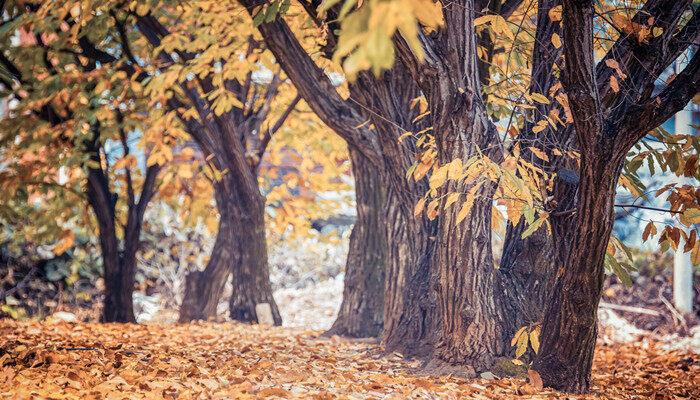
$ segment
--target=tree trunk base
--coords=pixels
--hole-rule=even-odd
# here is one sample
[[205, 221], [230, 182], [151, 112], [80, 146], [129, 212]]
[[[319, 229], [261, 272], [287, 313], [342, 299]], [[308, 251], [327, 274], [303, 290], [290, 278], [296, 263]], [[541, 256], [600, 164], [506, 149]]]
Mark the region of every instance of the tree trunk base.
[[215, 316], [216, 306], [219, 304], [206, 304], [207, 300], [212, 298], [202, 292], [202, 279], [204, 279], [204, 274], [200, 271], [194, 271], [186, 275], [185, 282], [185, 292], [183, 297], [183, 301], [180, 307], [178, 322], [185, 323], [197, 320], [208, 320]]
[[579, 367], [575, 365], [568, 369], [563, 362], [547, 362], [550, 360], [544, 360], [540, 359], [535, 362], [533, 369], [537, 371], [542, 379], [544, 386], [563, 392], [578, 394], [588, 393], [590, 388], [591, 380], [590, 371], [582, 371]]
[[426, 374], [442, 376], [449, 375], [455, 376], [466, 379], [472, 379], [477, 377], [477, 372], [473, 367], [467, 364], [460, 365], [452, 364], [438, 358], [433, 357], [424, 365], [423, 370]]
[[[253, 323], [270, 324], [281, 327], [282, 319], [274, 299], [257, 301], [242, 299], [234, 293], [230, 302], [229, 307], [230, 316], [231, 320], [246, 323]], [[264, 310], [261, 314], [258, 312]]]

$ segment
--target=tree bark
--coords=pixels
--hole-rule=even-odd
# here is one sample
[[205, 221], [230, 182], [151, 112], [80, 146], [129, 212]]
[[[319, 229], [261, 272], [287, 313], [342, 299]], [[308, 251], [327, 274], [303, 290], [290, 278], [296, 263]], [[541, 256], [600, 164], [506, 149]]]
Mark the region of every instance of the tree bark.
[[99, 231], [99, 239], [103, 264], [103, 277], [105, 285], [105, 289], [102, 312], [100, 322], [136, 322], [133, 310], [133, 301], [132, 296], [134, 284], [135, 256], [125, 258], [120, 252], [115, 223], [114, 197], [109, 190], [108, 182], [103, 172], [96, 168], [89, 168], [88, 173], [88, 179], [87, 196], [97, 220]]
[[415, 218], [413, 211], [415, 204], [429, 190], [426, 180], [415, 182], [405, 176], [406, 172], [419, 156], [414, 135], [399, 139], [406, 131], [417, 132], [430, 126], [430, 117], [414, 122], [417, 112], [411, 109], [411, 101], [421, 94], [404, 65], [398, 64], [378, 77], [362, 72], [350, 87], [351, 98], [360, 105], [377, 128], [382, 164], [382, 175], [387, 191], [387, 204], [384, 210], [385, 231], [387, 243], [387, 258], [384, 297], [384, 325], [382, 340], [386, 350], [399, 352], [407, 356], [426, 356], [432, 353], [433, 338], [430, 334], [435, 320], [435, 296], [430, 290], [432, 275], [432, 255], [434, 251], [437, 221], [430, 221], [423, 214]]
[[239, 257], [238, 253], [234, 251], [236, 244], [234, 230], [234, 222], [231, 217], [232, 212], [228, 203], [231, 196], [226, 190], [224, 182], [215, 182], [214, 188], [219, 216], [219, 222], [216, 240], [206, 267], [203, 271], [193, 271], [187, 275], [185, 283], [185, 291], [179, 313], [179, 322], [187, 322], [195, 320], [209, 320], [216, 317], [217, 307], [227, 279], [235, 263], [235, 259]]
[[101, 230], [100, 239], [104, 272], [105, 292], [102, 313], [100, 321], [107, 323], [111, 322], [136, 323], [133, 307], [134, 273], [135, 273], [136, 261], [135, 257], [128, 259], [123, 258], [114, 250], [118, 244], [116, 237], [108, 234], [103, 234]]
[[384, 288], [387, 251], [384, 216], [386, 201], [386, 192], [379, 173], [357, 150], [349, 149], [355, 183], [357, 218], [351, 233], [345, 272], [343, 298], [337, 318], [327, 334], [354, 337], [376, 337], [381, 334], [383, 325]]
[[272, 289], [269, 277], [269, 272], [265, 225], [264, 219], [265, 213], [265, 199], [260, 193], [257, 185], [241, 190], [239, 185], [244, 182], [257, 182], [257, 179], [237, 179], [235, 187], [231, 188], [234, 197], [230, 199], [231, 217], [234, 222], [232, 231], [235, 239], [235, 252], [238, 256], [234, 260], [231, 271], [233, 289], [229, 304], [230, 319], [238, 321], [261, 323], [256, 311], [256, 305], [267, 303], [270, 308], [274, 325], [281, 325], [282, 319], [272, 293]]
[[582, 160], [582, 178], [579, 190], [577, 214], [571, 249], [558, 273], [559, 277], [553, 289], [542, 326], [543, 338], [533, 368], [538, 371], [545, 385], [553, 388], [570, 392], [580, 393], [588, 391], [594, 350], [597, 336], [597, 310], [604, 280], [604, 260], [608, 241], [613, 227], [615, 190], [622, 164], [604, 156], [591, 160], [584, 154]]

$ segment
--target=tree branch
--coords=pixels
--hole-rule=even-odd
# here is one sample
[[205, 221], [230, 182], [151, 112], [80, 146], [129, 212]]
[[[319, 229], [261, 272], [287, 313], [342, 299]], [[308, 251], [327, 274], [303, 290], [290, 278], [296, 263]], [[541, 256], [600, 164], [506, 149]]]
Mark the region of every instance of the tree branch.
[[273, 125], [273, 126], [266, 130], [262, 139], [260, 143], [258, 151], [258, 156], [261, 160], [272, 137], [281, 127], [285, 121], [293, 111], [298, 103], [301, 99], [301, 95], [297, 94], [277, 120]]
[[602, 129], [603, 122], [601, 112], [601, 107], [596, 80], [593, 53], [593, 5], [591, 0], [564, 0], [563, 5], [563, 22], [564, 30], [565, 78], [562, 82], [567, 94], [571, 110], [574, 117], [574, 126], [582, 149], [590, 153], [594, 151], [594, 146]]
[[680, 74], [656, 96], [643, 104], [636, 106], [633, 111], [629, 112], [621, 124], [620, 145], [625, 152], [651, 130], [657, 127], [686, 106], [695, 95], [699, 93], [700, 83], [700, 53], [696, 53], [688, 64]]
[[[285, 21], [279, 18], [271, 22], [261, 24], [258, 28], [264, 39], [268, 48], [273, 54], [287, 75], [297, 88], [298, 92], [324, 122], [346, 140], [348, 144], [356, 148], [376, 165], [381, 165], [376, 134], [363, 126], [365, 119], [360, 111], [340, 97], [331, 81], [310, 57], [300, 44]], [[260, 0], [240, 0], [252, 16], [255, 7], [261, 4]]]

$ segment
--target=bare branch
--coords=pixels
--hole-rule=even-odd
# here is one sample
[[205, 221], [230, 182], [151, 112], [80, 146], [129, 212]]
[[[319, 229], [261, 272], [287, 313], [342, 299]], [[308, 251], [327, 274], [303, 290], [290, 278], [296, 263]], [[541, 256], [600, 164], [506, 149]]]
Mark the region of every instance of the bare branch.
[[293, 111], [298, 103], [301, 99], [301, 95], [297, 94], [277, 120], [273, 125], [273, 126], [266, 130], [259, 146], [258, 156], [261, 160], [264, 154], [269, 143], [273, 135], [281, 128], [285, 121]]

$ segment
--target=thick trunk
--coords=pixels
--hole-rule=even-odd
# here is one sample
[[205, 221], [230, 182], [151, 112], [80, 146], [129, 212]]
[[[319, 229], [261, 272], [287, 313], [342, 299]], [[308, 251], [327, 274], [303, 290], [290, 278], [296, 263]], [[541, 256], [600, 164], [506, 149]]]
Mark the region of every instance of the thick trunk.
[[134, 272], [135, 274], [136, 261], [135, 257], [124, 258], [118, 254], [118, 251], [113, 251], [117, 246], [117, 242], [116, 237], [112, 238], [102, 238], [103, 234], [101, 232], [102, 260], [103, 258], [105, 290], [103, 307], [100, 322], [127, 322], [132, 323], [136, 322], [133, 308]]
[[[434, 260], [436, 271], [434, 287], [437, 293], [437, 340], [432, 362], [437, 368], [445, 363], [457, 368], [455, 372], [468, 375], [488, 369], [507, 348], [503, 341], [506, 316], [497, 289], [497, 271], [494, 265], [491, 243], [493, 196], [496, 185], [482, 176], [470, 182], [450, 180], [437, 191], [442, 198], [439, 209], [444, 208], [446, 193], [462, 193], [459, 203], [467, 201], [468, 193], [472, 194], [473, 204], [465, 219], [460, 222], [458, 216], [461, 208], [458, 204], [439, 212], [437, 244]], [[463, 96], [455, 98], [451, 90], [439, 87], [427, 96], [435, 123], [437, 159], [440, 165], [445, 165], [458, 158], [465, 164], [473, 157], [485, 157], [499, 163], [502, 155], [497, 145], [499, 137], [479, 94], [481, 90], [474, 61], [465, 64], [455, 59], [452, 74], [458, 73], [465, 78], [458, 88], [451, 88], [457, 94], [463, 86], [467, 88]], [[450, 15], [453, 24], [472, 26], [473, 13], [458, 12]], [[467, 36], [463, 43], [467, 54], [475, 54], [474, 37]], [[447, 80], [447, 76], [439, 78]]]
[[614, 160], [609, 154], [590, 159], [585, 153], [582, 158], [581, 179], [578, 195], [578, 206], [570, 251], [564, 264], [559, 268], [558, 277], [545, 313], [543, 324], [540, 351], [535, 360], [533, 368], [538, 371], [545, 385], [564, 391], [580, 393], [589, 390], [591, 369], [597, 333], [597, 310], [604, 279], [604, 262], [607, 244], [613, 227], [615, 189], [622, 163]]
[[[264, 216], [265, 212], [265, 200], [257, 188], [246, 190], [240, 190], [236, 186], [235, 193], [236, 202], [231, 208], [234, 224], [232, 229], [235, 240], [235, 252], [239, 255], [235, 259], [231, 269], [233, 290], [229, 305], [230, 319], [245, 322], [272, 322], [276, 325], [281, 325], [282, 321], [278, 308], [272, 294], [272, 289], [269, 277], [269, 273]], [[272, 321], [261, 320], [256, 309], [256, 305], [271, 312]]]
[[398, 140], [407, 131], [418, 132], [430, 126], [430, 117], [414, 122], [416, 114], [409, 105], [420, 93], [408, 72], [402, 65], [398, 64], [392, 70], [384, 73], [378, 78], [368, 73], [362, 73], [350, 88], [352, 97], [362, 105], [377, 128], [383, 166], [382, 175], [387, 197], [384, 218], [386, 227], [387, 257], [384, 297], [384, 325], [382, 339], [387, 351], [396, 351], [408, 356], [425, 356], [432, 352], [433, 337], [429, 335], [434, 319], [435, 295], [429, 290], [433, 272], [431, 263], [434, 250], [437, 221], [430, 221], [423, 215], [417, 218], [413, 214], [414, 205], [429, 190], [425, 179], [415, 183], [405, 177], [406, 172], [417, 158], [416, 138], [411, 136]]
[[439, 316], [441, 323], [437, 332], [439, 337], [435, 353], [434, 361], [439, 363], [446, 362], [452, 365], [465, 365], [466, 369], [460, 372], [467, 374], [488, 369], [506, 349], [503, 342], [505, 319], [495, 287], [496, 277], [491, 246], [491, 215], [492, 209], [490, 188], [486, 188], [481, 195], [482, 199], [476, 201], [467, 219], [459, 224], [456, 219], [457, 212], [450, 210], [440, 217], [438, 244], [435, 261], [438, 271], [436, 282]]
[[432, 274], [432, 256], [435, 246], [436, 224], [421, 217], [417, 218], [413, 217], [413, 207], [415, 203], [412, 196], [405, 196], [405, 192], [400, 192], [390, 187], [386, 210], [387, 241], [388, 245], [385, 293], [383, 342], [387, 351], [396, 351], [408, 356], [426, 356], [432, 353], [433, 338], [430, 334], [433, 326], [435, 310], [435, 295], [429, 290]]
[[234, 250], [236, 246], [234, 230], [234, 222], [231, 217], [230, 202], [233, 195], [227, 192], [225, 182], [218, 182], [214, 185], [217, 204], [220, 217], [216, 240], [206, 267], [203, 271], [194, 271], [187, 275], [185, 283], [185, 291], [179, 313], [179, 322], [188, 322], [194, 320], [208, 320], [216, 317], [217, 307], [227, 279], [238, 255]]
[[96, 218], [99, 231], [100, 250], [103, 263], [103, 277], [105, 285], [105, 289], [102, 312], [100, 322], [136, 322], [133, 310], [133, 302], [132, 295], [134, 287], [135, 259], [135, 252], [138, 242], [138, 229], [136, 238], [129, 234], [128, 252], [121, 254], [116, 231], [115, 218], [115, 199], [109, 189], [109, 184], [102, 170], [91, 167], [88, 171], [87, 192], [87, 198]]
[[350, 154], [355, 182], [357, 218], [351, 234], [345, 273], [343, 298], [338, 315], [332, 327], [327, 333], [353, 337], [375, 337], [381, 334], [383, 323], [384, 285], [387, 244], [385, 232], [384, 211], [386, 195], [379, 172], [356, 150], [350, 147]]

